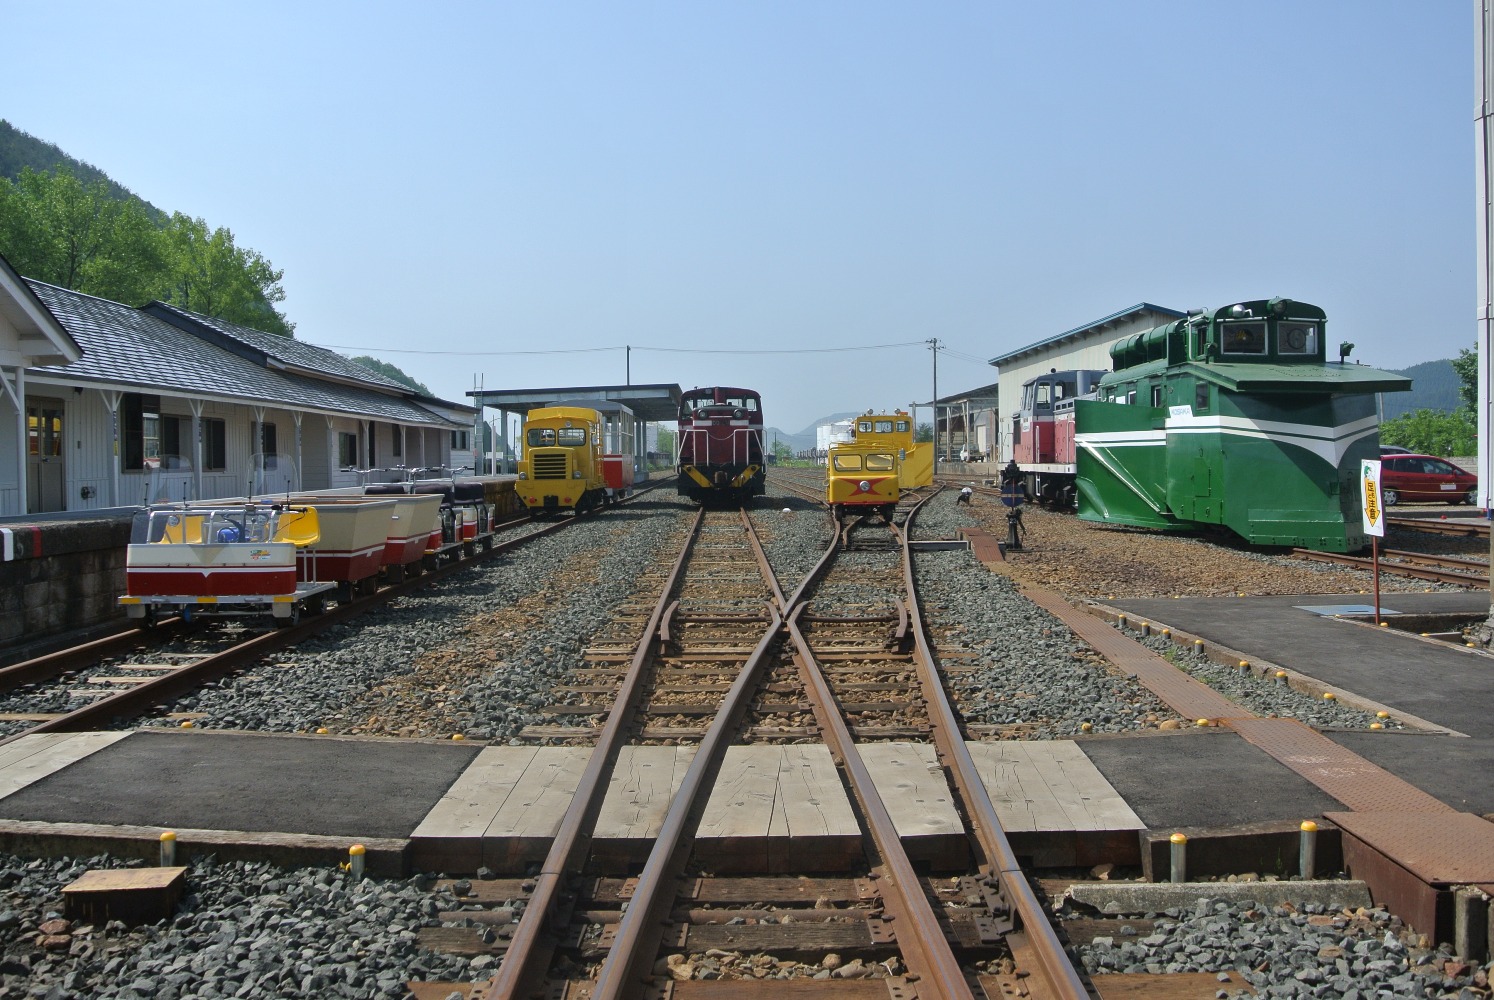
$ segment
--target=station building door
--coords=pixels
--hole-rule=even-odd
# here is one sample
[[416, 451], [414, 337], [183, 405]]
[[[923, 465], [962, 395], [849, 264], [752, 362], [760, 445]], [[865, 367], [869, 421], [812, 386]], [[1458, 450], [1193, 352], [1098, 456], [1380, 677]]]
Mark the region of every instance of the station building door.
[[27, 401], [27, 513], [40, 513], [65, 510], [63, 427], [64, 408], [60, 400], [40, 398]]

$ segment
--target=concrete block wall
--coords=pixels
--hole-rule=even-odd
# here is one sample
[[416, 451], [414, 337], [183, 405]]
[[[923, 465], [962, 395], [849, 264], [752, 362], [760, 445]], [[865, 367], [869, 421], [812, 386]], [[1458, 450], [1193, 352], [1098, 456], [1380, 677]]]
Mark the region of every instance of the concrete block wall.
[[125, 556], [131, 528], [130, 515], [102, 516], [95, 519], [28, 523], [10, 522], [0, 530], [0, 650], [16, 647], [70, 630], [87, 628], [123, 617], [115, 602], [125, 587]]

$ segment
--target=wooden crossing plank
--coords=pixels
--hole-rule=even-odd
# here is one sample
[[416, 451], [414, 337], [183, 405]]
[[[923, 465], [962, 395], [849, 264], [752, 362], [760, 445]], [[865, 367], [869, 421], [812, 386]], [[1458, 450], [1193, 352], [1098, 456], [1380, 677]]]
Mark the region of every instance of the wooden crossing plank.
[[412, 839], [455, 838], [481, 837], [524, 772], [541, 750], [536, 747], [504, 747], [484, 747], [412, 833]]
[[713, 840], [725, 845], [741, 840], [746, 841], [766, 838], [777, 791], [777, 777], [782, 755], [778, 746], [733, 747], [728, 749], [697, 831], [697, 841]]
[[0, 748], [0, 799], [11, 794], [129, 736], [129, 730], [112, 732], [44, 733], [27, 735]]
[[485, 832], [485, 838], [551, 838], [558, 831], [561, 819], [569, 806], [592, 751], [588, 748], [551, 747], [541, 749], [520, 776]]
[[669, 805], [678, 791], [697, 749], [693, 747], [651, 746], [647, 747], [628, 746], [622, 748], [596, 826], [596, 840], [653, 839], [658, 835]]
[[932, 745], [927, 743], [887, 742], [861, 745], [858, 750], [910, 856], [945, 866], [956, 864], [966, 858], [968, 850], [963, 824], [953, 804], [953, 796]]
[[1137, 830], [1145, 827], [1073, 741], [1002, 741], [993, 743], [967, 742], [968, 746], [1004, 829], [1010, 832], [1075, 832]]
[[729, 747], [696, 834], [696, 850], [722, 870], [755, 871], [835, 869], [848, 864], [860, 853], [860, 830], [829, 753], [823, 745]]
[[[730, 747], [697, 834], [696, 848], [726, 870], [804, 870], [806, 866], [841, 869], [860, 853], [860, 831], [828, 751], [824, 746]], [[483, 864], [497, 872], [514, 872], [545, 854], [571, 801], [592, 751], [586, 747], [485, 747], [411, 835], [412, 864], [428, 869], [469, 872]], [[693, 747], [624, 747], [599, 816], [595, 846], [606, 853], [645, 858], [696, 751]]]

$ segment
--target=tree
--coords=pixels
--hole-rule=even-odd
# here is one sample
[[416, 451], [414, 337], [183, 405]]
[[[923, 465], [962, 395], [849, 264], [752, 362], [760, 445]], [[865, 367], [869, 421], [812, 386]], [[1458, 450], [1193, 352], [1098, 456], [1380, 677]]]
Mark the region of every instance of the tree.
[[1476, 414], [1478, 395], [1477, 378], [1478, 362], [1476, 349], [1462, 348], [1457, 358], [1451, 360], [1452, 366], [1460, 381], [1459, 396], [1463, 406], [1470, 415]]
[[915, 443], [933, 442], [933, 428], [932, 424], [924, 423], [917, 425], [915, 433]]
[[432, 396], [431, 391], [423, 384], [413, 378], [394, 365], [366, 355], [351, 357], [351, 361], [412, 389], [426, 396]]
[[1461, 408], [1453, 413], [1423, 408], [1397, 417], [1381, 424], [1380, 435], [1382, 443], [1402, 446], [1420, 453], [1449, 457], [1475, 455], [1477, 450], [1477, 436], [1471, 410]]
[[0, 251], [22, 276], [134, 306], [156, 299], [267, 332], [290, 337], [295, 327], [274, 306], [286, 297], [280, 282], [284, 273], [255, 251], [237, 246], [229, 229], [210, 230], [205, 222], [177, 213], [160, 225], [152, 207], [126, 191], [122, 197], [106, 179], [96, 178], [84, 183], [65, 164], [47, 172], [23, 166], [14, 182], [0, 176]]
[[787, 442], [775, 440], [772, 451], [778, 465], [785, 465], [794, 458], [793, 450]]
[[676, 445], [676, 432], [664, 427], [658, 427], [656, 433], [656, 448], [659, 452], [673, 457]]
[[271, 333], [291, 337], [294, 327], [272, 304], [283, 300], [286, 294], [279, 283], [283, 274], [255, 251], [237, 247], [232, 232], [225, 227], [210, 231], [205, 220], [174, 212], [165, 229], [168, 246], [167, 292], [162, 298], [184, 308]]
[[159, 236], [141, 202], [116, 201], [105, 182], [98, 179], [86, 185], [64, 168], [52, 173], [37, 172], [26, 166], [14, 183], [0, 177], [0, 249], [19, 273], [47, 283], [101, 297], [138, 304], [151, 297], [155, 275], [160, 269], [163, 254]]

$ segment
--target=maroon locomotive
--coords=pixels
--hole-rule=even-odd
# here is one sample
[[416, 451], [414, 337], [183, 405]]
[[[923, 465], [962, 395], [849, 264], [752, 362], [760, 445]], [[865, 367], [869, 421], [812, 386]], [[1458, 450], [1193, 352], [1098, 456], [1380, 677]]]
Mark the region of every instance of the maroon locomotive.
[[765, 493], [765, 469], [761, 396], [753, 390], [728, 387], [693, 388], [683, 394], [678, 416], [679, 450], [677, 465], [678, 494], [703, 502], [714, 499], [726, 502], [739, 502]]

